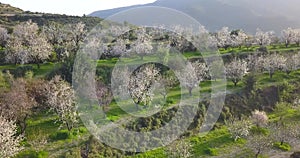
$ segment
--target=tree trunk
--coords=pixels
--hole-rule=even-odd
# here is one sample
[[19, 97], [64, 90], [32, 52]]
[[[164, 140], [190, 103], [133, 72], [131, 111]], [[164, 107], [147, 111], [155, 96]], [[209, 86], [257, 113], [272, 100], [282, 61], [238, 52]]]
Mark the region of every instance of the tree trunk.
[[85, 148], [86, 149], [81, 149], [81, 158], [88, 158], [89, 152], [89, 147], [87, 142]]
[[269, 74], [270, 78], [271, 80], [273, 76], [273, 75], [274, 74], [270, 72]]
[[159, 93], [163, 96], [163, 97], [165, 101], [167, 94], [165, 93]]
[[235, 87], [236, 87], [238, 82], [239, 82], [238, 79], [232, 79], [232, 83], [233, 82]]
[[20, 128], [21, 132], [20, 130], [21, 134], [25, 134], [25, 131], [27, 126], [26, 122], [22, 122], [24, 121], [20, 122], [19, 123]]
[[259, 149], [255, 156], [255, 158], [259, 158], [258, 157], [261, 151], [259, 150], [261, 149]]
[[192, 88], [188, 88], [189, 94], [189, 96], [192, 96]]
[[104, 118], [106, 118], [107, 117], [105, 109], [105, 107], [106, 106], [102, 105], [102, 110], [104, 114]]
[[259, 154], [260, 153], [256, 153], [255, 158], [258, 158]]
[[40, 65], [41, 64], [37, 63], [37, 68], [40, 69]]
[[139, 106], [137, 103], [135, 105], [136, 107], [137, 112], [139, 110]]
[[27, 114], [23, 119], [18, 121], [19, 127], [20, 125], [21, 134], [24, 134], [27, 127], [26, 121], [28, 116]]
[[66, 122], [66, 124], [68, 131], [71, 131], [72, 129], [72, 125], [71, 127], [70, 123]]

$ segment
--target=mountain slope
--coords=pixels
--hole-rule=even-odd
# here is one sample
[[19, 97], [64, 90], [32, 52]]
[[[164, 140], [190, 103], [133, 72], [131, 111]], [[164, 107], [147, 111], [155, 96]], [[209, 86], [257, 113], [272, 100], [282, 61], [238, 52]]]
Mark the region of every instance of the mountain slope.
[[280, 0], [160, 0], [149, 4], [126, 7], [94, 12], [89, 15], [104, 18], [119, 12], [138, 7], [147, 6], [159, 6], [171, 8], [184, 12], [188, 14], [197, 20], [212, 32], [224, 26], [228, 26], [232, 29], [238, 29], [242, 28], [246, 31], [253, 33], [258, 27], [264, 30], [273, 30], [278, 33], [283, 29], [290, 26], [293, 27], [300, 27], [300, 17], [296, 16], [300, 14], [300, 10], [292, 4], [300, 4], [297, 0], [288, 0], [284, 1]]
[[0, 14], [16, 14], [21, 13], [24, 11], [20, 9], [12, 6], [8, 4], [4, 4], [0, 2]]
[[40, 26], [44, 25], [50, 22], [55, 22], [59, 23], [64, 24], [76, 23], [81, 22], [85, 23], [87, 28], [90, 29], [97, 25], [102, 19], [95, 17], [83, 16], [85, 17], [74, 16], [70, 16], [57, 14], [41, 13], [26, 11], [24, 11], [20, 9], [7, 4], [0, 3], [0, 26], [8, 29], [11, 31], [13, 27], [21, 22], [31, 20], [36, 23]]

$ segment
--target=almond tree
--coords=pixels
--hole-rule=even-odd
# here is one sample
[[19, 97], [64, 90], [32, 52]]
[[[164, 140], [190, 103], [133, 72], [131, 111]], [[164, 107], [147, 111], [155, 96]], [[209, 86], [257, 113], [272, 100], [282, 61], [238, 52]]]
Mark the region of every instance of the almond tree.
[[216, 81], [218, 79], [222, 78], [225, 73], [226, 73], [223, 67], [224, 66], [223, 63], [224, 62], [213, 60], [209, 62], [208, 61], [209, 73], [211, 80], [215, 80]]
[[1, 47], [5, 47], [6, 45], [6, 43], [9, 37], [8, 33], [6, 28], [0, 27], [0, 45]]
[[172, 32], [168, 34], [168, 39], [170, 43], [170, 46], [175, 48], [181, 52], [183, 53], [189, 46], [190, 44], [189, 40], [193, 37], [191, 36], [195, 36], [195, 33], [194, 35], [191, 27], [186, 27], [179, 25], [175, 25], [173, 26], [172, 27]]
[[295, 41], [295, 37], [296, 33], [294, 29], [293, 31], [293, 29], [289, 27], [289, 28], [286, 29], [282, 31], [282, 38], [285, 44], [285, 45], [287, 49], [288, 45], [294, 41]]
[[232, 46], [233, 42], [232, 35], [231, 37], [231, 32], [230, 32], [228, 27], [223, 27], [222, 29], [217, 32], [216, 37], [216, 38], [218, 42], [218, 46], [219, 48], [223, 48], [227, 49], [228, 47]]
[[139, 107], [137, 105], [141, 104], [147, 106], [150, 104], [153, 98], [152, 89], [151, 89], [154, 84], [159, 77], [160, 75], [160, 71], [156, 68], [154, 64], [149, 64], [151, 65], [145, 65], [141, 67], [131, 75], [129, 83], [129, 91], [132, 98], [136, 104], [137, 108]]
[[34, 40], [33, 38], [30, 42], [29, 50], [28, 48], [29, 54], [29, 60], [37, 64], [39, 70], [40, 66], [40, 62], [41, 64], [44, 60], [48, 59], [51, 54], [52, 49], [51, 45], [47, 42], [46, 38], [41, 34], [42, 35], [38, 35]]
[[209, 71], [208, 67], [205, 63], [197, 61], [193, 62], [192, 61], [192, 65], [194, 68], [199, 81], [203, 81], [208, 78], [208, 75]]
[[70, 53], [75, 53], [79, 50], [80, 46], [80, 45], [83, 41], [87, 33], [87, 30], [84, 23], [80, 22], [76, 24], [70, 24], [66, 25], [64, 29], [66, 29], [66, 35], [63, 39], [67, 41], [66, 44], [69, 48], [68, 47], [68, 51], [70, 51]]
[[[46, 103], [47, 99], [47, 91], [49, 88], [49, 82], [43, 79], [35, 78], [33, 79], [28, 79], [26, 85], [26, 90], [29, 97], [33, 98], [36, 103], [37, 103], [38, 107], [38, 109], [46, 109], [47, 107], [43, 105]], [[36, 108], [35, 110], [37, 110]]]
[[295, 36], [294, 41], [297, 45], [299, 48], [300, 44], [300, 30], [298, 29], [299, 30], [295, 30]]
[[234, 45], [240, 48], [244, 45], [248, 44], [247, 43], [247, 41], [249, 37], [243, 30], [238, 30], [237, 33], [233, 36], [234, 40], [233, 38]]
[[32, 113], [32, 109], [37, 105], [34, 99], [34, 98], [27, 94], [26, 84], [26, 80], [19, 78], [21, 79], [14, 79], [10, 81], [11, 83], [11, 89], [7, 92], [3, 94], [2, 93], [0, 104], [0, 110], [2, 114], [15, 121], [20, 128], [22, 134], [23, 133], [24, 133], [27, 126], [26, 122], [29, 117]]
[[[112, 85], [112, 90], [114, 90], [114, 95], [119, 97], [123, 99], [124, 98], [124, 94], [128, 93], [129, 89], [128, 85], [129, 85], [131, 78], [130, 79], [131, 73], [130, 75], [129, 68], [126, 66], [122, 67], [117, 67], [113, 70], [112, 75], [113, 76], [111, 80], [113, 80], [110, 82], [114, 83]], [[121, 76], [123, 77], [118, 77]]]
[[251, 118], [253, 122], [257, 127], [261, 127], [267, 125], [268, 119], [268, 117], [264, 111], [254, 110], [256, 111], [252, 112], [252, 114]]
[[23, 138], [20, 134], [18, 137], [17, 132], [17, 127], [12, 120], [11, 122], [4, 117], [0, 115], [0, 153], [0, 157], [7, 158], [7, 157], [11, 157], [15, 155], [20, 151], [23, 149], [20, 144], [23, 139]]
[[12, 62], [16, 64], [19, 63], [24, 64], [22, 63], [27, 63], [32, 62], [36, 64], [37, 64], [38, 68], [40, 67], [40, 63], [47, 59], [50, 55], [52, 50], [51, 46], [46, 39], [44, 35], [39, 32], [39, 28], [37, 24], [30, 21], [29, 21], [22, 23], [14, 27], [13, 33], [11, 35], [8, 41], [6, 55], [6, 59], [8, 62]]
[[42, 27], [42, 34], [46, 37], [47, 41], [51, 44], [56, 54], [58, 61], [63, 61], [68, 55], [68, 51], [67, 53], [65, 42], [66, 44], [67, 39], [64, 39], [68, 36], [66, 35], [67, 31], [63, 25], [55, 22], [50, 22], [49, 24]]
[[245, 39], [244, 44], [244, 45], [247, 49], [248, 51], [249, 49], [253, 44], [254, 42], [254, 38], [253, 35], [247, 35], [249, 36]]
[[7, 42], [6, 47], [6, 54], [5, 58], [6, 62], [12, 63], [16, 65], [16, 64], [20, 63], [21, 64], [27, 63], [28, 59], [27, 50], [26, 52], [23, 48], [21, 39], [16, 37], [12, 35]]
[[151, 54], [153, 49], [152, 44], [152, 37], [148, 34], [147, 33], [146, 28], [145, 28], [141, 27], [143, 28], [138, 28], [135, 32], [137, 36], [137, 39], [133, 42], [131, 46], [132, 46], [132, 51], [137, 54], [137, 55], [141, 57], [141, 60], [143, 60], [143, 57], [148, 54]]
[[285, 58], [285, 64], [283, 66], [283, 71], [284, 71], [288, 74], [289, 74], [293, 71], [298, 69], [300, 64], [299, 65], [300, 59], [300, 54], [298, 51], [298, 53], [291, 56], [290, 55]]
[[106, 86], [102, 81], [98, 80], [96, 82], [96, 95], [99, 105], [100, 106], [101, 106], [104, 113], [106, 113], [107, 110], [105, 108], [112, 102], [113, 98], [113, 96], [110, 88], [108, 87], [110, 86]]
[[199, 85], [199, 81], [200, 83], [198, 76], [197, 76], [195, 68], [192, 66], [193, 65], [189, 63], [185, 66], [187, 67], [184, 67], [182, 71], [178, 72], [177, 72], [180, 83], [182, 85], [186, 88], [187, 88], [190, 96], [192, 95], [192, 90]]
[[239, 81], [242, 80], [243, 76], [247, 73], [247, 64], [246, 62], [241, 60], [241, 59], [234, 58], [234, 60], [230, 62], [230, 63], [226, 65], [226, 74], [229, 79], [231, 79], [234, 84], [235, 87]]
[[247, 60], [247, 67], [249, 71], [254, 72], [263, 72], [264, 68], [264, 57], [260, 55], [258, 54], [260, 53], [256, 53], [254, 54], [248, 55], [246, 62]]
[[114, 56], [121, 56], [121, 57], [125, 55], [127, 52], [127, 48], [126, 46], [127, 40], [126, 40], [119, 38], [117, 39], [116, 40], [113, 46], [112, 45], [112, 49], [111, 51]]
[[60, 61], [64, 61], [67, 58], [71, 56], [74, 57], [76, 53], [79, 49], [81, 44], [87, 33], [87, 30], [84, 23], [80, 22], [75, 24], [69, 24], [63, 25], [53, 22], [48, 25], [43, 27], [42, 32], [47, 38], [48, 42], [51, 43], [52, 47], [54, 47], [54, 51], [56, 52], [58, 57]]
[[78, 121], [78, 115], [76, 111], [75, 100], [75, 93], [71, 86], [59, 76], [56, 76], [50, 81], [47, 96], [47, 103], [52, 111], [53, 111], [59, 115], [59, 119], [62, 123], [66, 125], [67, 129], [70, 131], [75, 125]]
[[274, 124], [269, 127], [270, 128], [271, 136], [276, 140], [280, 142], [280, 145], [283, 145], [283, 143], [290, 143], [294, 140], [299, 136], [299, 130], [300, 126], [296, 123], [285, 123], [281, 121], [278, 122]]
[[251, 149], [255, 152], [255, 158], [257, 158], [262, 154], [268, 150], [270, 150], [273, 144], [273, 141], [271, 137], [263, 134], [257, 134], [250, 136], [247, 138], [247, 142], [246, 146]]
[[172, 71], [167, 71], [166, 73], [160, 76], [158, 80], [162, 85], [163, 86], [165, 87], [160, 89], [159, 88], [159, 92], [164, 98], [165, 100], [167, 95], [167, 94], [170, 89], [176, 85], [178, 80], [177, 79], [175, 75]]
[[256, 29], [255, 40], [258, 45], [262, 47], [263, 46], [269, 45], [271, 42], [272, 36], [274, 36], [274, 32], [272, 31], [264, 32], [260, 29], [258, 27], [257, 31]]
[[63, 27], [64, 26], [60, 24], [55, 22], [51, 22], [47, 25], [44, 25], [42, 28], [42, 32], [46, 37], [50, 44], [54, 46], [55, 47], [56, 45], [60, 45], [65, 39], [63, 39], [65, 29], [64, 31]]
[[272, 78], [274, 73], [276, 72], [274, 71], [284, 68], [285, 64], [285, 58], [283, 56], [276, 54], [270, 54], [272, 55], [268, 55], [264, 57], [264, 59], [263, 66], [266, 71], [268, 71], [270, 78]]
[[250, 135], [250, 130], [252, 126], [252, 123], [249, 119], [245, 118], [240, 119], [234, 118], [233, 118], [226, 121], [225, 120], [226, 128], [227, 126], [229, 132], [231, 133], [232, 137], [235, 141], [239, 139], [240, 138], [245, 138]]
[[171, 143], [173, 144], [168, 145], [166, 149], [167, 149], [166, 152], [170, 157], [179, 158], [188, 158], [193, 156], [192, 151], [192, 147], [191, 143], [186, 141], [187, 140], [182, 139], [180, 140], [178, 140]]

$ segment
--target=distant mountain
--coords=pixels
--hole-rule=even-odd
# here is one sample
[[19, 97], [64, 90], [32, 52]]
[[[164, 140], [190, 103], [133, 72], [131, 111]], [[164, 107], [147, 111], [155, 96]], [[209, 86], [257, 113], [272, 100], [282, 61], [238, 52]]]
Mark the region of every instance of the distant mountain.
[[171, 8], [181, 11], [185, 13], [198, 20], [204, 26], [211, 31], [215, 31], [219, 29], [224, 26], [227, 26], [232, 29], [242, 29], [248, 32], [254, 33], [258, 27], [264, 30], [272, 30], [278, 33], [283, 29], [289, 27], [293, 27], [300, 28], [300, 9], [297, 8], [300, 6], [300, 0], [157, 0], [156, 2], [144, 5], [139, 5], [127, 7], [113, 9], [93, 12], [89, 15], [105, 18], [116, 13], [130, 9], [138, 7], [149, 6], [159, 6]]

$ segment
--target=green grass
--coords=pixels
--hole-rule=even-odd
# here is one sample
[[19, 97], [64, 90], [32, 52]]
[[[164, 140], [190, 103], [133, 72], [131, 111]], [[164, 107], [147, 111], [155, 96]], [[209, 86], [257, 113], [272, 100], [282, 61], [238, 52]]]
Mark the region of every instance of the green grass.
[[39, 77], [44, 77], [54, 69], [58, 67], [59, 67], [60, 64], [58, 63], [45, 63], [40, 65], [40, 69], [39, 70], [36, 64], [35, 64], [17, 65], [4, 65], [0, 66], [0, 71], [9, 70], [13, 70], [18, 68], [19, 67], [28, 66], [32, 66], [33, 70], [34, 76]]
[[106, 113], [109, 120], [114, 121], [115, 121], [121, 118], [122, 116], [128, 114], [120, 108], [117, 104], [118, 103], [114, 102], [113, 103], [109, 105], [110, 110]]
[[164, 148], [159, 148], [157, 149], [153, 149], [155, 150], [148, 151], [144, 153], [138, 154], [133, 156], [129, 156], [127, 157], [138, 158], [164, 158], [168, 157], [168, 156], [165, 151]]
[[194, 155], [196, 157], [205, 156], [216, 156], [214, 154], [227, 152], [225, 150], [233, 146], [239, 145], [243, 145], [245, 142], [242, 140], [235, 142], [234, 141], [226, 128], [227, 127], [222, 127], [222, 128], [214, 130], [210, 132], [203, 136], [203, 134], [198, 134], [197, 136], [193, 136], [189, 138], [189, 139], [193, 145]]
[[[271, 80], [268, 73], [265, 73], [259, 74], [255, 77], [257, 78], [257, 82], [256, 87], [258, 88], [262, 88], [274, 85], [278, 85], [283, 83], [284, 81], [285, 80], [290, 81], [299, 80], [298, 76], [300, 72], [300, 70], [299, 70], [287, 75], [286, 73], [282, 72], [277, 72], [274, 74], [272, 79]], [[173, 88], [172, 88], [168, 91], [167, 100], [172, 101], [172, 104], [168, 104], [164, 107], [166, 108], [178, 104], [182, 96], [187, 95], [188, 95], [188, 90], [183, 90], [182, 92], [181, 87], [177, 86]], [[127, 115], [127, 113], [123, 110], [114, 102], [110, 105], [110, 109], [107, 114], [109, 119], [113, 121], [115, 121]], [[226, 88], [227, 93], [235, 93], [240, 91], [243, 89], [244, 85], [243, 81], [238, 82], [237, 86], [234, 86], [234, 85], [232, 81], [228, 80], [226, 84], [227, 85], [222, 84], [218, 84], [217, 89], [224, 89], [223, 85], [227, 87]], [[217, 81], [204, 81], [200, 83], [200, 96], [201, 98], [206, 97], [211, 93], [212, 83]], [[160, 95], [157, 97], [161, 97]], [[129, 105], [127, 106], [131, 106], [133, 105]]]
[[264, 87], [272, 85], [277, 85], [282, 83], [286, 80], [287, 81], [299, 81], [300, 70], [298, 70], [290, 73], [289, 75], [284, 72], [279, 71], [274, 74], [272, 78], [270, 78], [268, 73], [265, 73], [257, 75], [257, 86], [260, 87]]
[[27, 123], [28, 124], [27, 128], [25, 132], [26, 134], [26, 138], [31, 141], [38, 141], [44, 139], [48, 139], [49, 136], [55, 132], [56, 132], [59, 126], [59, 124], [54, 122], [58, 119], [56, 115], [52, 114], [48, 114], [44, 112], [35, 115], [28, 120]]
[[[300, 47], [295, 45], [290, 45], [286, 48], [284, 44], [276, 44], [278, 45], [267, 46], [268, 51], [273, 52], [282, 52], [295, 51], [299, 51], [300, 49]], [[253, 52], [257, 50], [258, 48], [259, 50], [259, 46], [252, 46], [248, 48], [247, 48], [244, 46], [240, 47], [242, 48], [229, 48], [225, 50], [226, 49], [220, 48], [219, 50], [220, 54], [228, 54], [232, 53], [249, 52]]]

